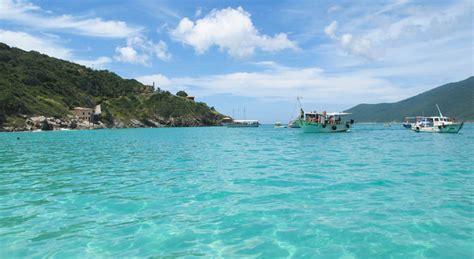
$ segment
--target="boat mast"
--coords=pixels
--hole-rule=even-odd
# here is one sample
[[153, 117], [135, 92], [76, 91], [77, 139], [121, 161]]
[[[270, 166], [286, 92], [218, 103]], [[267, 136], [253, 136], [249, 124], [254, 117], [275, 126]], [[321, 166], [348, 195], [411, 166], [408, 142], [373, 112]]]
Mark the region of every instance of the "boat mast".
[[302, 109], [301, 99], [303, 98], [301, 96], [297, 96], [297, 106], [298, 104], [297, 112], [297, 116], [298, 118], [300, 114], [300, 110]]
[[439, 107], [437, 103], [436, 106], [439, 112], [440, 117], [444, 117], [443, 116]]

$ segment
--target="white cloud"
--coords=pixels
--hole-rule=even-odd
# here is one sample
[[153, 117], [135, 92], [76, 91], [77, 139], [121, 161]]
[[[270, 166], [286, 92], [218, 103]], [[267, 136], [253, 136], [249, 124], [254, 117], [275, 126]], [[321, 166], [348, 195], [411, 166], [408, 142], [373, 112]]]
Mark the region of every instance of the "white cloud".
[[116, 50], [117, 55], [115, 57], [117, 61], [126, 62], [134, 64], [139, 64], [147, 66], [152, 66], [150, 61], [152, 54], [158, 58], [163, 61], [167, 61], [171, 59], [171, 55], [168, 51], [167, 44], [161, 40], [157, 43], [154, 42], [142, 36], [135, 36], [127, 39], [127, 46], [123, 47], [117, 47]]
[[123, 62], [135, 64], [141, 64], [145, 66], [150, 66], [149, 60], [149, 56], [145, 54], [139, 54], [133, 47], [127, 46], [125, 47], [117, 47], [116, 50], [117, 55], [115, 57], [116, 60]]
[[324, 28], [324, 30], [325, 34], [332, 38], [336, 38], [335, 33], [338, 24], [337, 21], [332, 21], [329, 25]]
[[108, 57], [102, 56], [92, 60], [78, 59], [74, 59], [73, 62], [89, 67], [95, 69], [102, 69], [106, 68], [106, 65], [113, 61], [112, 60], [112, 59]]
[[213, 10], [204, 17], [193, 22], [187, 18], [183, 18], [175, 29], [171, 31], [171, 36], [176, 40], [193, 47], [198, 54], [204, 53], [211, 47], [215, 45], [219, 47], [221, 51], [226, 51], [229, 55], [240, 58], [252, 55], [256, 49], [271, 52], [287, 49], [296, 49], [298, 48], [296, 43], [288, 39], [286, 34], [280, 33], [272, 37], [267, 35], [261, 35], [253, 24], [249, 13], [245, 11], [241, 6], [235, 9], [229, 8], [218, 10]]
[[0, 29], [0, 42], [4, 43], [13, 47], [16, 47], [26, 51], [30, 51], [33, 50], [53, 57], [71, 61], [80, 64], [96, 69], [102, 69], [106, 67], [106, 65], [112, 61], [112, 59], [108, 57], [102, 56], [92, 60], [81, 59], [74, 57], [73, 52], [69, 49], [64, 47], [56, 42], [61, 39], [55, 35], [46, 34], [46, 37], [40, 37], [32, 35], [28, 33], [22, 32], [4, 30]]
[[47, 55], [62, 59], [69, 59], [72, 54], [71, 50], [61, 46], [54, 41], [50, 38], [38, 37], [32, 35], [24, 32], [20, 32], [4, 30], [0, 30], [0, 41], [8, 45], [22, 49], [27, 51], [34, 50]]
[[166, 61], [170, 59], [171, 59], [171, 55], [172, 54], [168, 53], [168, 49], [167, 45], [164, 41], [160, 40], [157, 44], [152, 44], [152, 51], [156, 56], [158, 58], [161, 60]]
[[202, 8], [200, 7], [198, 7], [195, 12], [195, 17], [198, 17], [202, 15]]
[[305, 100], [311, 102], [325, 101], [337, 104], [369, 102], [378, 102], [395, 101], [414, 93], [411, 91], [403, 90], [387, 81], [370, 73], [352, 73], [330, 74], [317, 67], [299, 68], [286, 67], [272, 63], [265, 62], [260, 65], [269, 65], [267, 70], [255, 72], [240, 72], [199, 77], [185, 77], [169, 78], [161, 74], [150, 75], [135, 78], [145, 84], [155, 83], [159, 88], [175, 91], [185, 89], [199, 96], [207, 96], [219, 94], [230, 94], [245, 97], [254, 97], [262, 99], [287, 100], [292, 100], [297, 93], [304, 93]]
[[336, 6], [332, 6], [328, 8], [327, 13], [330, 14], [338, 11], [342, 9], [341, 6], [335, 5]]
[[[442, 38], [450, 37], [453, 33], [461, 31], [472, 35], [472, 24], [469, 20], [472, 13], [472, 9], [467, 2], [460, 2], [446, 6], [442, 5], [430, 8], [413, 5], [408, 5], [409, 1], [403, 0], [398, 0], [384, 6], [377, 12], [368, 14], [359, 18], [346, 20], [341, 22], [334, 21], [324, 28], [324, 32], [332, 39], [336, 40], [347, 53], [370, 60], [378, 60], [382, 59], [385, 53], [396, 50], [399, 47]], [[341, 36], [337, 36], [336, 29], [341, 32]]]
[[170, 89], [168, 88], [173, 88], [171, 80], [166, 77], [166, 76], [159, 74], [156, 74], [152, 75], [142, 76], [136, 79], [146, 85], [151, 85], [155, 84], [156, 87], [164, 88], [163, 87]]
[[95, 18], [77, 17], [70, 15], [63, 15], [55, 16], [50, 13], [31, 3], [23, 1], [0, 0], [0, 20], [12, 21], [35, 28], [55, 30], [89, 36], [99, 37], [124, 38], [140, 33], [143, 28], [129, 26], [124, 21], [104, 20], [101, 18]]

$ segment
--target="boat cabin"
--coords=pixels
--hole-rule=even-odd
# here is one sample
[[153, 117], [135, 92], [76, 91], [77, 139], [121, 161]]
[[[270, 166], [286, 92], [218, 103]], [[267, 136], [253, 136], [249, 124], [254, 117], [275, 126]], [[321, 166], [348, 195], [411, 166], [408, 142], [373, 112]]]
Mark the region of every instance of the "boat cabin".
[[451, 118], [445, 117], [433, 116], [431, 117], [416, 117], [416, 124], [418, 124], [425, 127], [430, 127], [444, 125], [452, 124], [455, 120]]
[[306, 121], [324, 124], [328, 124], [335, 125], [347, 123], [344, 121], [342, 121], [342, 117], [349, 115], [351, 113], [335, 112], [330, 113], [324, 112], [319, 112], [313, 111], [315, 112], [310, 112], [304, 113], [304, 118]]

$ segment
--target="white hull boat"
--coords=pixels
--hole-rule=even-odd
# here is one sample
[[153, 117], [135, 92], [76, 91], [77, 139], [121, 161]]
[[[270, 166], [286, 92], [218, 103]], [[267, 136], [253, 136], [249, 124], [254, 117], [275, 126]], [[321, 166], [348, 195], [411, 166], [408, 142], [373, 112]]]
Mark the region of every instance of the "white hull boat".
[[416, 117], [416, 122], [411, 125], [411, 129], [416, 132], [440, 133], [458, 133], [462, 129], [464, 122], [458, 122], [453, 118], [443, 116], [437, 104], [436, 106], [437, 106], [439, 112], [439, 116], [434, 116], [426, 117], [420, 116]]

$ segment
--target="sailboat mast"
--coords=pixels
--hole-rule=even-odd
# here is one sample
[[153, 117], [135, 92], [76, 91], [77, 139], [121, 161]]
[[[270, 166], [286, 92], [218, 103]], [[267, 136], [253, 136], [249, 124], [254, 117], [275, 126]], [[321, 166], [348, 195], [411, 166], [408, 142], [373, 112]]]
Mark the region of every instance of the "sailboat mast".
[[440, 117], [444, 117], [443, 116], [439, 107], [437, 103], [436, 106], [438, 110]]

